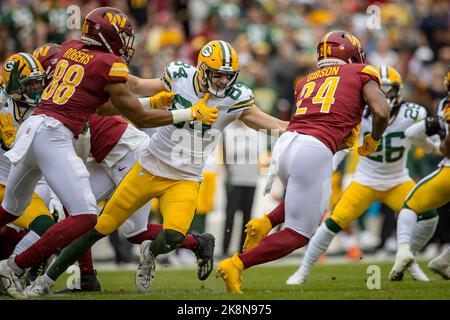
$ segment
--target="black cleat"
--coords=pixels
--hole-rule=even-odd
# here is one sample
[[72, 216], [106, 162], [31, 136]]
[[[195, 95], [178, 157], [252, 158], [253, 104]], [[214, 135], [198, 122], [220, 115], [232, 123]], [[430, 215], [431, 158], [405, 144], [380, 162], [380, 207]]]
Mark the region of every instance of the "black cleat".
[[80, 279], [80, 289], [76, 288], [71, 289], [67, 288], [57, 291], [54, 293], [57, 294], [75, 293], [82, 292], [100, 292], [101, 290], [101, 285], [96, 276], [97, 274], [96, 269], [93, 274], [81, 274]]
[[202, 281], [207, 279], [213, 269], [214, 257], [215, 238], [212, 234], [204, 233], [205, 234], [195, 235], [194, 236], [199, 243], [197, 247], [192, 251], [196, 254], [198, 269], [198, 279]]

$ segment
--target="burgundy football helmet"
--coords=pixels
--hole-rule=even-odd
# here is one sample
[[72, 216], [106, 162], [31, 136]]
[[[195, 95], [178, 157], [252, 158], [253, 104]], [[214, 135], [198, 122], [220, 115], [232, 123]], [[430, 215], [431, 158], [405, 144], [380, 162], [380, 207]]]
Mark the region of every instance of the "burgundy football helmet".
[[34, 50], [33, 55], [41, 64], [45, 72], [45, 87], [49, 84], [52, 79], [54, 71], [58, 61], [58, 56], [61, 50], [61, 45], [54, 43], [47, 43], [40, 46]]
[[82, 34], [81, 39], [86, 43], [90, 45], [101, 47], [103, 51], [109, 52], [123, 58], [128, 64], [134, 53], [134, 49], [133, 47], [135, 36], [133, 27], [129, 18], [119, 9], [111, 7], [100, 7], [92, 11], [85, 17], [82, 29]]
[[350, 33], [345, 31], [331, 31], [324, 35], [317, 46], [318, 62], [318, 66], [319, 68], [337, 64], [352, 63], [365, 63], [365, 53], [358, 38], [357, 38]]

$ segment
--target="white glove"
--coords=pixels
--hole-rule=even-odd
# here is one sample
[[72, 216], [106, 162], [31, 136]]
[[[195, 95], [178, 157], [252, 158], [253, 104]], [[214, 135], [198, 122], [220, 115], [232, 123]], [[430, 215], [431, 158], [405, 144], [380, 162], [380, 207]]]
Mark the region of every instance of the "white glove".
[[59, 222], [65, 218], [65, 214], [63, 206], [59, 199], [56, 196], [51, 198], [48, 205], [49, 209], [49, 210], [52, 215], [56, 212], [58, 213], [58, 221], [56, 222]]

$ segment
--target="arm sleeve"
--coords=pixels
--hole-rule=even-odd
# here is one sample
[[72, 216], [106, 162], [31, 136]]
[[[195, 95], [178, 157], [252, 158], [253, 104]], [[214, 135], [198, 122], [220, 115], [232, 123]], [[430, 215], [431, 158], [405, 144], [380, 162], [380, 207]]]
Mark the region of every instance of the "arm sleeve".
[[410, 139], [412, 143], [421, 148], [428, 153], [433, 153], [440, 154], [439, 147], [439, 142], [434, 140], [432, 137], [428, 137], [425, 132], [425, 120], [422, 120], [412, 125], [405, 130], [405, 136]]

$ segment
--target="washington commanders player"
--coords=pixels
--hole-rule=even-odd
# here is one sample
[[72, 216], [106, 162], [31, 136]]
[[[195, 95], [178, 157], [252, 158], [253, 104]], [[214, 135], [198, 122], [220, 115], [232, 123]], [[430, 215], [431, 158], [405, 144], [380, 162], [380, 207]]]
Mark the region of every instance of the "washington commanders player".
[[[204, 124], [189, 121], [171, 126], [159, 128], [140, 155], [139, 161], [122, 180], [103, 209], [95, 228], [69, 245], [49, 270], [48, 274], [54, 280], [72, 263], [98, 240], [114, 231], [127, 220], [130, 215], [152, 198], [158, 198], [163, 218], [163, 230], [152, 242], [144, 241], [141, 246], [140, 262], [136, 276], [136, 286], [139, 292], [147, 292], [154, 277], [156, 256], [167, 253], [178, 247], [184, 240], [194, 217], [198, 198], [198, 192], [202, 171], [209, 154], [213, 152], [219, 141], [222, 130], [233, 120], [239, 119], [254, 129], [276, 129], [284, 132], [288, 123], [264, 114], [255, 104], [251, 90], [240, 84], [236, 84], [239, 71], [238, 57], [234, 49], [225, 41], [213, 41], [206, 44], [199, 53], [197, 68], [179, 61], [172, 62], [167, 67], [159, 83], [159, 91], [168, 90], [175, 93], [171, 109], [185, 110], [193, 105], [210, 103], [219, 107], [219, 116], [214, 124]], [[38, 295], [48, 293], [48, 287], [38, 285], [32, 294]], [[152, 86], [145, 83], [137, 84], [143, 90]]]
[[[397, 213], [401, 210], [404, 200], [415, 184], [409, 175], [406, 166], [408, 153], [411, 146], [411, 141], [405, 133], [410, 126], [424, 119], [427, 123], [436, 119], [427, 117], [427, 113], [424, 107], [410, 102], [402, 101], [402, 80], [400, 74], [393, 68], [389, 66], [382, 66], [378, 68], [381, 79], [381, 87], [387, 98], [390, 107], [391, 107], [389, 124], [382, 137], [382, 141], [376, 151], [372, 155], [361, 158], [352, 179], [350, 184], [341, 196], [332, 210], [330, 217], [325, 220], [311, 239], [305, 254], [301, 267], [287, 280], [287, 284], [292, 285], [304, 283], [309, 275], [312, 267], [326, 250], [336, 234], [347, 227], [351, 221], [356, 219], [365, 212], [372, 203], [377, 202], [383, 203]], [[414, 232], [412, 247], [413, 252], [418, 252], [426, 245], [437, 226], [438, 220], [437, 212], [433, 209], [422, 214], [419, 222]], [[415, 139], [419, 147], [431, 152], [439, 153], [439, 145], [428, 138], [423, 140]], [[418, 264], [412, 264], [409, 270], [413, 278], [420, 281], [430, 281], [420, 268]], [[361, 125], [362, 138], [366, 132], [371, 132], [371, 114], [366, 108]]]
[[270, 172], [278, 175], [286, 187], [284, 206], [286, 219], [284, 228], [264, 238], [259, 245], [240, 254], [235, 253], [233, 257], [223, 260], [217, 267], [217, 272], [223, 279], [229, 292], [241, 293], [242, 271], [253, 266], [278, 259], [307, 244], [328, 205], [331, 192], [332, 158], [334, 153], [344, 147], [344, 140], [351, 135], [353, 129], [360, 123], [365, 105], [370, 109], [372, 116], [372, 131], [365, 135], [362, 146], [358, 148], [358, 153], [363, 156], [369, 155], [377, 149], [389, 119], [389, 108], [384, 95], [380, 88], [380, 79], [377, 70], [372, 66], [364, 64], [365, 58], [364, 52], [358, 39], [346, 31], [332, 31], [323, 36], [317, 47], [318, 61], [318, 70], [308, 75], [300, 81], [295, 90], [296, 110], [285, 133], [278, 140], [273, 150]]
[[[443, 118], [447, 124], [440, 125], [438, 121], [435, 125], [438, 128], [434, 130], [424, 122], [416, 124], [416, 128], [422, 128], [422, 134], [431, 135], [442, 129], [446, 130], [446, 136], [440, 144], [440, 151], [446, 156], [439, 165], [438, 169], [422, 179], [411, 191], [406, 198], [402, 210], [400, 211], [397, 223], [397, 251], [394, 264], [387, 278], [391, 281], [398, 281], [402, 279], [404, 272], [410, 265], [414, 263], [414, 233], [420, 222], [420, 217], [418, 222], [418, 217], [429, 210], [443, 206], [450, 201], [450, 168], [448, 124], [450, 124], [450, 66], [448, 68], [444, 78], [444, 84], [447, 91], [447, 96], [439, 102], [438, 107], [437, 114]], [[430, 262], [429, 267], [434, 271], [446, 278], [450, 275], [448, 267], [450, 263], [450, 259], [447, 251], [439, 258]], [[430, 229], [426, 237], [431, 237], [435, 231]]]
[[80, 134], [87, 118], [109, 99], [120, 112], [139, 127], [154, 127], [198, 119], [209, 124], [213, 122], [217, 116], [217, 108], [207, 108], [202, 104], [198, 104], [187, 110], [157, 110], [145, 111], [136, 97], [129, 91], [127, 83], [128, 71], [127, 64], [133, 56], [134, 31], [129, 18], [118, 9], [109, 7], [101, 7], [90, 12], [86, 17], [83, 24], [81, 40], [69, 40], [62, 44], [52, 81], [43, 92], [41, 103], [31, 116], [20, 127], [14, 147], [5, 154], [13, 165], [7, 183], [4, 200], [0, 209], [0, 226], [17, 219], [28, 205], [37, 181], [43, 176], [69, 213], [69, 217], [52, 227], [34, 244], [19, 255], [0, 262], [0, 276], [7, 293], [15, 297], [23, 297], [22, 289], [17, 277], [26, 269], [44, 260], [95, 226], [97, 219], [97, 206], [90, 186], [86, 167], [74, 150], [74, 138]]

